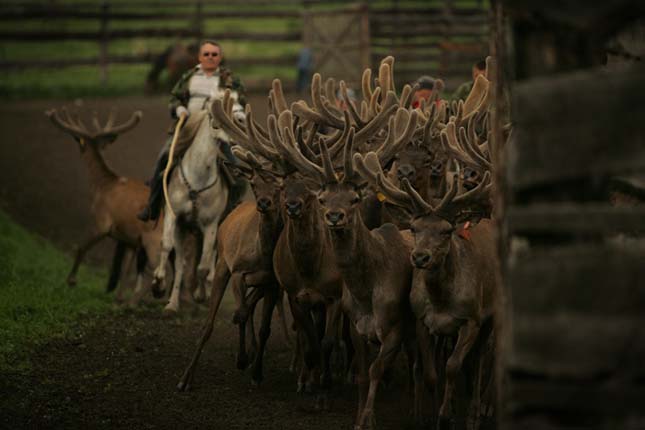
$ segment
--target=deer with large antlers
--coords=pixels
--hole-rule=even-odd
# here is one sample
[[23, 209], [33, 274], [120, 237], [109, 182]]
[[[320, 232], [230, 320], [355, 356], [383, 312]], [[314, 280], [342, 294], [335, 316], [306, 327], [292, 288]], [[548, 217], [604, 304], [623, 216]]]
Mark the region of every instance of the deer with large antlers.
[[[268, 131], [254, 121], [251, 109], [247, 104], [246, 128], [241, 128], [224, 109], [225, 101], [216, 101], [213, 106], [213, 112], [221, 127], [241, 146], [254, 154], [271, 161], [276, 165], [286, 166], [285, 175], [282, 181], [281, 205], [285, 216], [285, 227], [277, 242], [273, 258], [275, 274], [281, 286], [287, 293], [298, 332], [298, 342], [304, 351], [304, 362], [298, 380], [298, 391], [314, 389], [318, 382], [318, 375], [322, 372], [323, 388], [327, 388], [331, 380], [329, 360], [337, 323], [332, 317], [338, 315], [333, 310], [338, 303], [342, 293], [342, 280], [338, 272], [332, 250], [328, 231], [318, 216], [319, 208], [315, 193], [311, 191], [312, 185], [295, 170], [290, 159], [281, 156], [277, 148], [277, 141], [282, 138], [283, 125], [290, 127], [294, 125], [283, 115], [279, 125], [275, 117], [288, 110], [279, 80], [274, 80], [270, 101], [272, 114], [268, 117]], [[346, 134], [343, 130], [328, 139], [332, 144], [337, 143]]]
[[265, 163], [260, 163], [252, 154], [234, 147], [235, 154], [251, 168], [240, 165], [235, 170], [249, 178], [256, 202], [243, 202], [232, 211], [221, 224], [217, 241], [218, 253], [209, 314], [204, 330], [190, 364], [184, 373], [178, 385], [179, 390], [189, 390], [193, 378], [195, 367], [204, 345], [212, 333], [215, 318], [224, 293], [230, 280], [238, 306], [234, 319], [240, 326], [240, 355], [238, 355], [238, 368], [246, 369], [248, 359], [245, 352], [245, 325], [250, 313], [245, 300], [246, 289], [254, 288], [256, 299], [264, 297], [262, 320], [259, 336], [259, 348], [255, 356], [252, 372], [252, 380], [258, 384], [263, 380], [262, 363], [266, 342], [270, 334], [272, 316], [274, 307], [281, 296], [273, 268], [273, 254], [276, 242], [283, 228], [283, 222], [279, 206], [281, 174]]
[[92, 200], [91, 211], [95, 220], [90, 237], [80, 246], [76, 254], [73, 266], [66, 280], [70, 286], [76, 285], [76, 273], [86, 253], [94, 246], [108, 236], [118, 241], [108, 290], [115, 288], [122, 258], [126, 248], [137, 249], [141, 247], [143, 251], [139, 252], [137, 266], [137, 285], [132, 299], [140, 298], [143, 289], [143, 270], [148, 261], [152, 268], [157, 266], [160, 247], [161, 231], [154, 223], [145, 223], [138, 220], [136, 214], [145, 206], [150, 189], [140, 181], [117, 175], [107, 164], [102, 154], [102, 148], [115, 141], [117, 137], [135, 127], [139, 122], [142, 116], [141, 112], [136, 112], [124, 123], [115, 125], [115, 115], [112, 111], [106, 123], [101, 125], [96, 115], [92, 119], [94, 130], [90, 130], [79, 116], [70, 114], [66, 109], [59, 111], [53, 109], [45, 112], [53, 124], [73, 137], [78, 143], [81, 156], [87, 167], [92, 191]]
[[[495, 307], [500, 285], [495, 272], [496, 256], [492, 222], [486, 218], [463, 234], [460, 226], [474, 214], [489, 210], [490, 176], [488, 171], [477, 187], [457, 196], [458, 186], [454, 175], [445, 196], [434, 206], [426, 201], [411, 185], [407, 179], [402, 180], [403, 190], [387, 180], [375, 161], [376, 155], [371, 153], [365, 157], [355, 156], [362, 174], [385, 195], [388, 201], [405, 208], [412, 214], [412, 232], [414, 236], [415, 246], [409, 257], [415, 269], [410, 300], [417, 322], [417, 333], [426, 383], [433, 387], [437, 384], [436, 364], [434, 360], [433, 337], [440, 336], [456, 337], [455, 346], [447, 361], [445, 371], [445, 388], [439, 414], [440, 419], [447, 420], [450, 416], [451, 401], [455, 388], [455, 381], [465, 359], [477, 341], [488, 335], [481, 329], [495, 314]], [[473, 410], [479, 411], [479, 387], [475, 386], [472, 401]], [[417, 400], [421, 392], [417, 388]], [[422, 383], [417, 379], [417, 387]]]
[[[391, 65], [384, 61], [379, 71], [379, 85], [373, 92], [369, 83], [369, 72], [364, 73], [364, 95], [370, 98], [370, 105], [363, 103], [362, 114], [358, 114], [348, 98], [349, 111], [334, 112], [328, 100], [332, 91], [327, 90], [328, 98], [322, 98], [320, 74], [314, 75], [312, 85], [313, 108], [308, 108], [304, 102], [295, 103], [290, 110], [284, 110], [277, 121], [271, 119], [269, 131], [272, 141], [283, 157], [291, 162], [299, 171], [317, 184], [317, 198], [321, 213], [316, 215], [327, 229], [336, 263], [345, 284], [342, 301], [344, 310], [350, 321], [359, 375], [359, 403], [356, 421], [356, 428], [367, 428], [372, 426], [376, 393], [384, 372], [392, 363], [403, 342], [412, 356], [414, 324], [408, 302], [412, 270], [407, 260], [411, 249], [411, 237], [407, 237], [390, 223], [370, 231], [363, 222], [360, 209], [363, 193], [363, 182], [355, 172], [352, 155], [354, 147], [378, 146], [377, 159], [384, 164], [411, 139], [416, 130], [417, 112], [410, 113], [405, 107], [412, 88], [404, 88], [401, 99], [397, 98], [391, 86]], [[303, 154], [294, 134], [294, 115], [319, 124], [343, 129], [343, 165], [341, 178], [337, 175], [327, 143], [322, 139], [318, 144], [321, 151], [320, 164]], [[368, 368], [368, 344], [372, 340], [380, 343], [378, 355]]]

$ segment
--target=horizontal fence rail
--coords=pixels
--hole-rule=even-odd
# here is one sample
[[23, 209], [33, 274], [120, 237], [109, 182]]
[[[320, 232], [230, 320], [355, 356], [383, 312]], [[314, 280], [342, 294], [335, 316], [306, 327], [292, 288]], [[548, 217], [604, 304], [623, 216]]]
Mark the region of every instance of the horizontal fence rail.
[[[162, 52], [149, 52], [134, 54], [109, 54], [111, 41], [118, 41], [150, 38], [195, 40], [204, 38], [243, 43], [290, 43], [302, 41], [303, 35], [299, 21], [305, 11], [317, 10], [318, 14], [337, 14], [353, 8], [345, 2], [314, 0], [249, 0], [239, 7], [231, 8], [230, 2], [222, 0], [180, 0], [169, 3], [156, 0], [144, 0], [100, 2], [72, 1], [63, 3], [7, 0], [0, 3], [0, 40], [19, 44], [37, 42], [51, 44], [63, 41], [89, 41], [98, 43], [97, 55], [80, 58], [15, 59], [0, 56], [0, 70], [9, 71], [36, 68], [66, 68], [97, 65], [103, 78], [108, 80], [108, 69], [110, 65], [151, 64]], [[385, 55], [394, 55], [397, 59], [395, 76], [400, 83], [411, 82], [424, 73], [443, 78], [450, 87], [469, 79], [472, 63], [486, 56], [488, 41], [488, 12], [478, 1], [466, 6], [446, 0], [434, 0], [423, 6], [417, 2], [395, 1], [368, 1], [370, 38], [371, 64], [375, 67]], [[285, 20], [285, 30], [279, 31], [261, 27], [254, 31], [207, 31], [205, 22], [219, 19]], [[259, 66], [296, 67], [298, 59], [296, 54], [266, 54], [259, 57], [248, 55], [240, 58], [227, 58], [231, 67], [254, 67]], [[96, 24], [96, 28], [79, 30], [37, 29], [2, 28], [15, 22], [36, 23], [43, 19], [48, 23], [76, 21]], [[267, 75], [266, 79], [243, 79], [263, 87], [272, 80]], [[135, 28], [138, 21], [156, 21], [150, 28]], [[348, 40], [347, 45], [338, 49], [353, 49], [357, 43]], [[284, 78], [285, 86], [291, 80]], [[246, 86], [254, 89], [254, 84]]]

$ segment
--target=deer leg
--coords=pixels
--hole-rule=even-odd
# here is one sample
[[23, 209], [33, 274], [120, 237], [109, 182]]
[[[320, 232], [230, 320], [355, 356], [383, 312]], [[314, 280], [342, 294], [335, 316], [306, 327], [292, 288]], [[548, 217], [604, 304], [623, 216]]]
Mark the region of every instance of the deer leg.
[[136, 250], [136, 270], [137, 268], [136, 286], [132, 296], [129, 304], [132, 306], [137, 306], [145, 293], [145, 290], [143, 286], [143, 279], [147, 262], [148, 261], [146, 252], [144, 248], [141, 247]]
[[67, 278], [67, 284], [71, 287], [76, 286], [77, 283], [76, 276], [78, 269], [87, 251], [88, 251], [94, 246], [102, 240], [109, 235], [106, 233], [98, 233], [87, 240], [78, 248], [72, 268]]
[[196, 301], [204, 300], [205, 295], [205, 284], [208, 279], [212, 279], [215, 261], [217, 254], [215, 250], [215, 245], [218, 227], [218, 220], [216, 219], [210, 224], [203, 226], [203, 240], [201, 258], [197, 270], [197, 277], [198, 279], [197, 290], [194, 297]]
[[[304, 309], [294, 300], [290, 300], [292, 314], [297, 322], [298, 329], [304, 338], [303, 351], [304, 362], [303, 371], [305, 367], [311, 381], [313, 372], [320, 367], [320, 345], [315, 325], [310, 312]], [[298, 391], [301, 392], [302, 388], [299, 381]], [[311, 387], [306, 387], [306, 389], [311, 389]]]
[[[124, 265], [124, 258], [126, 254], [127, 248], [125, 243], [120, 241], [116, 242], [115, 252], [113, 256], [108, 283], [107, 285], [106, 292], [110, 292], [117, 288], [118, 286], [123, 284], [123, 281], [120, 285], [119, 282], [121, 277], [122, 269]], [[115, 301], [119, 297], [115, 294]]]
[[368, 365], [368, 346], [366, 341], [356, 330], [353, 323], [350, 323], [350, 334], [355, 353], [354, 357], [354, 361], [357, 368], [358, 404], [355, 429], [360, 429], [360, 423], [365, 407], [369, 384]]
[[359, 428], [364, 429], [369, 429], [373, 428], [374, 420], [374, 405], [378, 386], [386, 369], [390, 368], [400, 348], [402, 340], [402, 327], [393, 327], [383, 340], [377, 356], [370, 367], [369, 372], [369, 390], [365, 405], [359, 424]]
[[255, 330], [254, 325], [255, 320], [254, 319], [256, 306], [263, 297], [265, 297], [265, 293], [264, 288], [260, 288], [256, 287], [249, 296], [247, 300], [249, 303], [249, 308], [247, 320], [248, 321], [247, 328], [248, 332], [246, 333], [250, 340], [249, 351], [250, 349], [250, 360], [254, 362], [258, 349], [258, 341]]
[[283, 330], [286, 342], [286, 346], [289, 348], [293, 348], [295, 347], [293, 339], [291, 337], [290, 331], [288, 328], [285, 311], [284, 304], [284, 291], [280, 288], [278, 292], [278, 298], [276, 304], [278, 312], [279, 317], [281, 322], [282, 330]]
[[330, 389], [332, 382], [331, 358], [334, 348], [338, 346], [338, 330], [342, 313], [340, 300], [337, 300], [327, 306], [326, 317], [325, 330], [322, 342], [323, 362], [323, 371], [321, 379], [321, 385], [326, 389]]
[[181, 228], [174, 228], [175, 271], [174, 281], [173, 283], [172, 290], [168, 304], [165, 306], [164, 311], [168, 313], [176, 313], [179, 308], [179, 301], [184, 271], [186, 263], [185, 259], [183, 238], [184, 234]]
[[213, 330], [214, 322], [216, 316], [229, 280], [231, 275], [223, 259], [221, 259], [215, 269], [215, 276], [213, 284], [208, 317], [203, 327], [201, 336], [199, 340], [191, 361], [181, 378], [177, 386], [178, 391], [184, 391], [189, 390], [194, 376], [194, 371], [205, 343], [209, 340]]
[[[265, 350], [267, 341], [271, 332], [271, 325], [274, 309], [278, 298], [279, 286], [274, 284], [272, 285], [268, 285], [263, 288], [264, 292], [264, 297], [262, 313], [262, 319], [259, 334], [259, 347], [253, 364], [252, 377], [253, 382], [259, 385], [263, 379], [263, 357]], [[253, 314], [251, 314], [251, 319], [253, 319]]]
[[289, 370], [291, 373], [295, 373], [297, 371], [297, 367], [302, 361], [301, 352], [302, 342], [299, 330], [296, 329], [295, 345], [292, 356], [292, 359], [290, 363]]
[[450, 415], [450, 407], [455, 386], [456, 378], [462, 367], [464, 359], [471, 349], [477, 339], [481, 327], [474, 320], [469, 320], [468, 322], [460, 327], [456, 344], [452, 353], [447, 361], [445, 375], [445, 385], [444, 396], [439, 413], [439, 417], [441, 426], [448, 426]]

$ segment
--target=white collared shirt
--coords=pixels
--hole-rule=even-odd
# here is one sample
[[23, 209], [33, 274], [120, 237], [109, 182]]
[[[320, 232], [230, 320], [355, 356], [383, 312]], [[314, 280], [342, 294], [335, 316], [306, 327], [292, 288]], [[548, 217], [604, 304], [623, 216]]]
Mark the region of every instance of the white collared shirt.
[[209, 77], [201, 68], [199, 64], [197, 71], [194, 73], [189, 82], [189, 91], [190, 97], [187, 108], [190, 113], [194, 113], [203, 110], [205, 102], [216, 89], [218, 89], [220, 81], [219, 68]]

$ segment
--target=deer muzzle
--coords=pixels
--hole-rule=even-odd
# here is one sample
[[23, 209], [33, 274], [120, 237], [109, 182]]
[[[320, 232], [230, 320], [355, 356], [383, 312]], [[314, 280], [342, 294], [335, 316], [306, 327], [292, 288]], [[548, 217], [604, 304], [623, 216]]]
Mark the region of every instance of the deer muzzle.
[[431, 254], [426, 251], [414, 251], [411, 256], [411, 261], [412, 265], [418, 268], [427, 268], [430, 264], [431, 260]]

